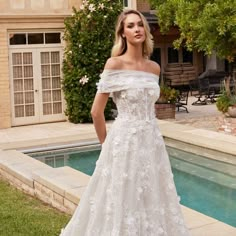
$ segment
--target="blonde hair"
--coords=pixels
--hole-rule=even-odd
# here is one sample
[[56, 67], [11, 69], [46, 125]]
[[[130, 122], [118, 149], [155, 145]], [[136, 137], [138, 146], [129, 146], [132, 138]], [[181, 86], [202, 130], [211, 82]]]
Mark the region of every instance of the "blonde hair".
[[143, 43], [143, 56], [146, 57], [150, 57], [153, 51], [153, 42], [152, 38], [153, 38], [150, 32], [150, 28], [147, 21], [143, 15], [138, 11], [130, 9], [131, 10], [126, 10], [121, 13], [118, 18], [116, 26], [115, 37], [115, 42], [112, 49], [111, 56], [113, 57], [122, 55], [126, 52], [127, 48], [127, 44], [126, 39], [122, 37], [122, 36], [124, 29], [124, 22], [128, 14], [135, 14], [139, 16], [141, 18], [144, 28], [146, 38], [144, 42]]

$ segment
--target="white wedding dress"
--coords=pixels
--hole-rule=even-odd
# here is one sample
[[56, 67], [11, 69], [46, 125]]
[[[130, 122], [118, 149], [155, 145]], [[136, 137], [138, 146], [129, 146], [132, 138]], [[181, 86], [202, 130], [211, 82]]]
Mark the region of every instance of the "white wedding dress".
[[158, 99], [160, 91], [158, 83], [158, 76], [151, 73], [132, 70], [104, 70], [98, 85], [98, 93], [110, 93], [118, 109], [118, 116], [108, 133], [100, 154], [94, 173], [82, 198], [71, 220], [61, 234], [61, 236], [188, 236], [189, 234], [184, 222], [175, 186], [168, 156], [163, 139], [157, 124], [157, 120], [155, 117], [154, 102]]

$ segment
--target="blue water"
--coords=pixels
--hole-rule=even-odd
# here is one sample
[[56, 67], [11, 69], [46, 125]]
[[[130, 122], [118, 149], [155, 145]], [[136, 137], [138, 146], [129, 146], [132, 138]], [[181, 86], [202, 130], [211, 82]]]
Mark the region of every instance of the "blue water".
[[69, 158], [67, 164], [71, 167], [76, 169], [91, 176], [93, 174], [95, 167], [95, 165], [100, 153], [100, 150], [97, 150], [93, 151], [77, 153], [74, 153], [70, 155], [70, 160]]
[[[170, 157], [174, 178], [178, 194], [181, 198], [181, 204], [193, 209], [204, 214], [236, 227], [236, 189], [228, 187], [222, 185], [222, 179], [220, 184], [213, 182], [201, 177], [176, 169], [175, 157]], [[66, 154], [55, 155], [51, 155], [45, 158], [45, 163], [50, 165], [54, 167], [58, 167], [66, 165], [76, 169], [89, 175], [92, 175], [100, 152], [99, 150], [94, 150], [96, 151], [78, 152], [70, 153]], [[187, 162], [183, 162], [181, 166], [182, 166]], [[40, 157], [36, 157], [34, 158], [40, 159]]]
[[199, 177], [186, 173], [179, 171], [172, 167], [175, 182], [178, 194], [181, 196], [181, 204], [182, 204], [197, 211], [231, 225], [236, 227], [236, 190], [231, 189]]

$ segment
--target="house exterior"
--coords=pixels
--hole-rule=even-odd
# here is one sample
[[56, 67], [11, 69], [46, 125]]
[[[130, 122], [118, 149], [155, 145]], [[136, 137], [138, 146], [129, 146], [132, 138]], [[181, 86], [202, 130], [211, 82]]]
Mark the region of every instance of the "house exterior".
[[[14, 126], [43, 123], [48, 122], [54, 122], [66, 120], [64, 113], [65, 107], [61, 85], [62, 71], [63, 43], [64, 19], [71, 14], [72, 5], [77, 8], [81, 5], [82, 0], [1, 0], [0, 3], [0, 102], [0, 128], [8, 128]], [[153, 60], [157, 61], [161, 66], [163, 72], [167, 63], [178, 62], [191, 62], [195, 67], [198, 74], [204, 70], [203, 55], [196, 52], [188, 53], [185, 49], [173, 50], [172, 43], [179, 33], [177, 28], [172, 28], [168, 34], [163, 36], [160, 32], [156, 17], [153, 13], [147, 0], [124, 0], [124, 7], [136, 9], [144, 13], [149, 23], [154, 36], [155, 48], [153, 56]]]
[[82, 1], [77, 0], [1, 0], [0, 5], [0, 102], [0, 128], [7, 128], [13, 126], [50, 122], [65, 120], [64, 109], [65, 104], [63, 98], [60, 81], [62, 77], [61, 71], [63, 51], [63, 43], [62, 39], [64, 27], [64, 18], [70, 15], [72, 6], [79, 7]]

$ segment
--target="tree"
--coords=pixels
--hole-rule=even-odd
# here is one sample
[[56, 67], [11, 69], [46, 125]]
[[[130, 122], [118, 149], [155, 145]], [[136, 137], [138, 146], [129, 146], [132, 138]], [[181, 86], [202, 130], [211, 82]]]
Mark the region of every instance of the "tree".
[[160, 0], [149, 0], [156, 7], [157, 11], [158, 22], [163, 33], [167, 32], [171, 26], [177, 26], [180, 31], [180, 37], [174, 42], [174, 46], [178, 49], [181, 45], [185, 45], [190, 50], [196, 49], [199, 51], [203, 51], [209, 55], [214, 51], [221, 58], [227, 58], [230, 62], [234, 60], [236, 53], [236, 0]]
[[[65, 112], [71, 122], [78, 123], [91, 122], [90, 112], [93, 100], [96, 93], [96, 84], [99, 80], [99, 76], [103, 69], [105, 62], [109, 58], [114, 39], [114, 32], [115, 24], [118, 14], [122, 11], [123, 7], [119, 0], [83, 0], [80, 10], [73, 9], [73, 14], [65, 20], [65, 28], [64, 39], [66, 43], [64, 54], [63, 69], [64, 77], [62, 83], [67, 107]], [[106, 120], [107, 119], [111, 118], [111, 103], [108, 103], [105, 113]]]

